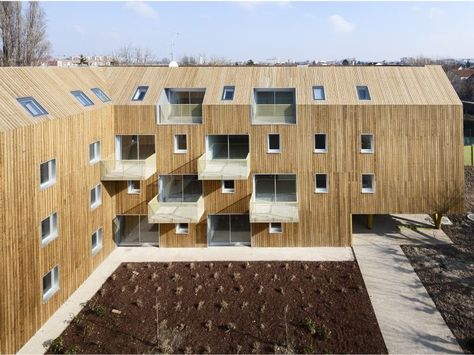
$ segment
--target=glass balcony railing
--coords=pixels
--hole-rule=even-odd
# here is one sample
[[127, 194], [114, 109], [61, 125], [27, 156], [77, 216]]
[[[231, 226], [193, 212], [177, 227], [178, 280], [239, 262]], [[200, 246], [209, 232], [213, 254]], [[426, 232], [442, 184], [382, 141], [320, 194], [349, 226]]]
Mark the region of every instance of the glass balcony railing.
[[141, 160], [116, 160], [113, 155], [107, 158], [108, 159], [101, 160], [100, 164], [101, 176], [101, 180], [106, 181], [142, 180], [145, 180], [151, 177], [156, 171], [156, 153], [151, 155], [147, 159]]
[[298, 201], [278, 201], [256, 200], [254, 195], [251, 195], [249, 210], [250, 214], [250, 223], [269, 223], [273, 222], [288, 223], [295, 223], [299, 222]]
[[204, 213], [204, 200], [202, 196], [195, 202], [160, 202], [160, 195], [156, 195], [148, 204], [148, 223], [198, 223], [203, 215]]
[[198, 180], [245, 180], [248, 178], [250, 171], [250, 159], [248, 153], [246, 159], [206, 159], [206, 152], [198, 160]]
[[296, 110], [294, 104], [256, 104], [254, 110], [254, 116], [253, 123], [262, 124], [296, 124]]
[[161, 104], [159, 107], [159, 118], [161, 124], [202, 124], [202, 104]]

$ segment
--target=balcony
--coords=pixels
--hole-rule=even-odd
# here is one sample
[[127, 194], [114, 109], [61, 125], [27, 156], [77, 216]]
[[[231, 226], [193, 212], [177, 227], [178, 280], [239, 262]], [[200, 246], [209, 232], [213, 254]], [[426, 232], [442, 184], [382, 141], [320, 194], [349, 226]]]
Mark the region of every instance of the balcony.
[[161, 124], [202, 124], [202, 104], [161, 104], [159, 107], [159, 115]]
[[250, 223], [270, 223], [274, 222], [287, 223], [299, 223], [298, 202], [275, 202], [255, 201], [253, 194], [252, 196], [249, 207], [250, 217]]
[[204, 200], [202, 196], [199, 197], [197, 201], [193, 202], [171, 201], [167, 202], [161, 202], [159, 194], [148, 203], [148, 223], [198, 223], [203, 215], [204, 213]]
[[255, 104], [255, 113], [253, 123], [258, 124], [296, 124], [295, 104]]
[[114, 181], [137, 180], [146, 180], [156, 173], [156, 154], [152, 154], [147, 158], [143, 160], [117, 160], [114, 155], [110, 156], [107, 159], [100, 161], [101, 181]]

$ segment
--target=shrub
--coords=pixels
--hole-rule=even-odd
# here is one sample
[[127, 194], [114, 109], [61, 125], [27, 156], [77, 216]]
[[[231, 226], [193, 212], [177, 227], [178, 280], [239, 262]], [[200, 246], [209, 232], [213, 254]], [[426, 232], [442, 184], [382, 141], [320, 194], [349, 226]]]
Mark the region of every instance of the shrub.
[[63, 354], [65, 349], [64, 347], [64, 343], [62, 337], [57, 337], [59, 338], [54, 339], [51, 344], [50, 346], [50, 350], [52, 353], [59, 354]]
[[95, 302], [92, 306], [91, 304], [91, 311], [94, 315], [98, 317], [102, 317], [104, 316], [106, 312], [106, 308], [100, 304], [96, 303]]
[[310, 318], [306, 318], [304, 322], [305, 324], [306, 329], [310, 332], [311, 335], [315, 335], [316, 333], [316, 323]]
[[80, 352], [80, 350], [79, 346], [78, 346], [74, 344], [75, 345], [71, 345], [65, 352], [65, 354], [76, 354]]
[[306, 354], [313, 354], [315, 353], [312, 347], [308, 345], [303, 348], [303, 353]]
[[321, 325], [316, 326], [316, 333], [315, 333], [319, 339], [325, 341], [331, 338], [331, 331], [325, 324], [321, 324]]

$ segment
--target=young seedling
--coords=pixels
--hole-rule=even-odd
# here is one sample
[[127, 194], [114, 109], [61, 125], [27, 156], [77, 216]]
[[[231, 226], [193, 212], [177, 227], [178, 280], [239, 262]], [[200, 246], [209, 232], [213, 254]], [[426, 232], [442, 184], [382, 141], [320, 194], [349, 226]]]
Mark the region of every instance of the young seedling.
[[242, 350], [242, 346], [238, 344], [236, 346], [236, 354], [240, 354], [241, 350]]
[[241, 285], [239, 285], [236, 289], [239, 293], [243, 293], [244, 291], [244, 287]]
[[188, 346], [186, 348], [185, 346], [184, 354], [193, 354], [192, 348]]
[[201, 310], [205, 303], [204, 301], [199, 301], [197, 305], [196, 304], [196, 308], [198, 311]]
[[182, 303], [180, 300], [178, 303], [177, 301], [174, 305], [175, 312], [176, 311], [178, 312], [181, 311], [182, 307]]
[[204, 323], [204, 327], [210, 332], [212, 330], [213, 324], [212, 320], [208, 320]]
[[176, 282], [180, 280], [181, 278], [182, 277], [178, 274], [176, 273], [172, 276], [171, 280]]
[[266, 309], [266, 303], [264, 303], [261, 307], [260, 305], [260, 310], [259, 308], [260, 313], [264, 313]]
[[279, 287], [275, 289], [277, 290], [276, 291], [280, 293], [282, 295], [284, 295], [285, 294], [284, 289], [283, 287]]
[[208, 265], [209, 269], [212, 269], [214, 267], [214, 263], [209, 263]]
[[219, 277], [219, 272], [215, 272], [212, 274], [212, 278], [217, 280]]
[[236, 329], [236, 325], [234, 323], [230, 322], [225, 325], [226, 331], [227, 334], [229, 332]]
[[245, 302], [242, 302], [241, 307], [242, 310], [246, 308], [247, 308], [249, 303], [247, 301], [243, 301]]
[[139, 288], [139, 287], [140, 286], [136, 285], [133, 292], [134, 294], [138, 292]]
[[200, 278], [200, 275], [201, 274], [197, 273], [193, 275], [193, 279], [196, 280]]
[[332, 332], [331, 331], [325, 324], [321, 324], [316, 326], [316, 330], [315, 333], [317, 337], [321, 340], [326, 341], [330, 339], [331, 337]]
[[228, 269], [232, 268], [232, 263], [228, 263], [227, 266]]
[[196, 263], [192, 262], [188, 265], [190, 269], [195, 269], [195, 264]]
[[154, 272], [150, 275], [150, 279], [153, 280], [154, 280], [158, 278], [158, 274], [155, 272]]
[[232, 276], [233, 280], [236, 281], [240, 279], [240, 273], [234, 272]]
[[178, 286], [175, 290], [175, 294], [178, 295], [180, 295], [182, 293], [183, 289], [183, 288], [182, 286]]
[[112, 281], [115, 281], [117, 277], [116, 274], [112, 274], [110, 278], [111, 278]]
[[218, 287], [217, 290], [218, 293], [223, 293], [224, 292], [224, 288], [222, 285]]
[[271, 268], [271, 264], [267, 263], [266, 266], [267, 268]]
[[302, 295], [304, 294], [304, 290], [300, 287], [296, 290]]
[[303, 270], [308, 270], [309, 266], [308, 264], [303, 264], [302, 266]]
[[262, 294], [263, 290], [264, 290], [264, 286], [260, 285], [258, 290], [258, 294]]
[[126, 265], [126, 269], [130, 270], [131, 268], [132, 270], [133, 266], [131, 263], [127, 263]]
[[158, 285], [155, 289], [155, 290], [157, 293], [161, 291], [163, 289], [159, 286]]
[[122, 286], [121, 289], [122, 294], [124, 291], [125, 293], [126, 287], [126, 286]]
[[265, 329], [265, 326], [262, 322], [260, 325], [260, 329], [263, 330]]
[[291, 282], [292, 280], [292, 282], [296, 280], [296, 276], [295, 275], [291, 275], [290, 280]]
[[285, 263], [284, 265], [284, 269], [287, 270], [291, 269], [290, 268], [290, 267], [289, 263]]
[[209, 345], [207, 345], [203, 347], [203, 353], [208, 354], [212, 353], [211, 352], [211, 349]]
[[279, 278], [277, 274], [274, 274], [272, 278], [272, 281], [276, 281], [280, 279]]
[[304, 323], [306, 328], [311, 335], [315, 335], [316, 333], [316, 323], [310, 318], [305, 318]]
[[247, 261], [244, 265], [244, 268], [247, 269], [251, 268], [251, 264], [248, 262]]
[[176, 329], [179, 331], [181, 331], [185, 329], [186, 325], [183, 323], [181, 323], [177, 325]]
[[105, 288], [101, 288], [99, 292], [100, 296], [103, 296], [101, 297], [105, 296], [106, 292]]
[[203, 289], [202, 285], [199, 285], [195, 287], [194, 291], [196, 296], [197, 296], [198, 292]]
[[152, 267], [152, 266], [149, 262], [146, 266], [147, 269], [148, 267], [148, 269]]
[[173, 266], [172, 262], [167, 262], [169, 263], [165, 263], [164, 266], [166, 269], [171, 269]]
[[221, 312], [226, 309], [228, 308], [228, 303], [224, 300], [220, 300], [222, 301], [218, 304], [219, 312]]
[[138, 298], [134, 303], [138, 308], [143, 308], [143, 302], [142, 300]]
[[254, 279], [257, 279], [259, 276], [259, 274], [257, 273], [254, 274]]
[[252, 348], [252, 353], [257, 354], [261, 353], [260, 348], [261, 350], [261, 344], [259, 342], [255, 341], [254, 343], [253, 341]]

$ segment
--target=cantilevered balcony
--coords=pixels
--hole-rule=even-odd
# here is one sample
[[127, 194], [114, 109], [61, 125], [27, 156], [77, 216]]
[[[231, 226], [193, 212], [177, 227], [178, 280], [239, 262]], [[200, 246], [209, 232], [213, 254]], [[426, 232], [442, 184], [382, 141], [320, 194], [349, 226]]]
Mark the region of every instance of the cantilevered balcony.
[[156, 156], [155, 151], [154, 136], [150, 135], [117, 135], [115, 139], [115, 154], [103, 159], [100, 164], [101, 170], [101, 180], [106, 181], [141, 180], [145, 180], [151, 177], [156, 171]]
[[197, 176], [193, 175], [166, 175], [160, 177], [159, 183], [160, 185], [160, 193], [148, 203], [148, 219], [149, 223], [198, 223], [204, 213], [204, 201], [202, 195], [202, 183], [197, 180]]
[[296, 175], [279, 174], [277, 175], [256, 175], [254, 178], [254, 184], [255, 190], [251, 197], [249, 209], [251, 223], [269, 223], [273, 222], [290, 223], [297, 223], [299, 220], [298, 206], [296, 190]]
[[202, 124], [202, 106], [205, 94], [205, 90], [201, 89], [191, 89], [187, 90], [183, 89], [166, 89], [160, 98], [158, 106], [159, 112], [159, 124]]
[[250, 171], [249, 156], [249, 140], [247, 135], [210, 135], [206, 137], [206, 153], [201, 156], [198, 161], [198, 176], [199, 180], [247, 180]]
[[252, 123], [255, 124], [296, 124], [296, 117], [295, 94], [294, 89], [255, 89], [254, 96], [253, 118]]

